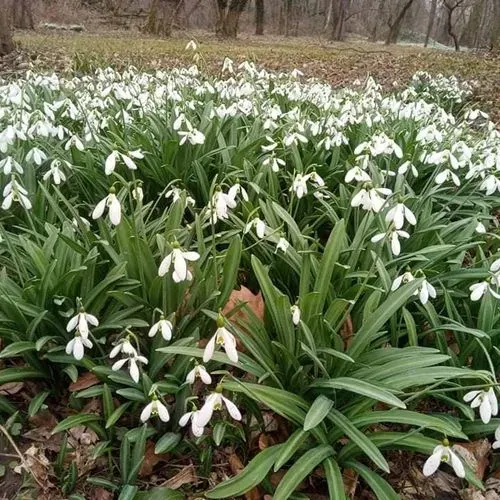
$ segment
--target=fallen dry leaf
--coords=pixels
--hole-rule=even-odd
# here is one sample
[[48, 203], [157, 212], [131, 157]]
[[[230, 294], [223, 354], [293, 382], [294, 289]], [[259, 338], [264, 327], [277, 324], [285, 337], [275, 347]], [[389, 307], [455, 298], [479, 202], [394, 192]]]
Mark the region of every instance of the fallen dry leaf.
[[240, 307], [235, 313], [230, 316], [231, 321], [235, 322], [242, 328], [248, 320], [248, 312], [245, 310], [247, 306], [255, 315], [258, 318], [262, 321], [264, 320], [264, 310], [265, 308], [263, 298], [261, 292], [255, 295], [246, 286], [241, 286], [240, 290], [233, 290], [222, 312], [225, 316], [233, 309], [243, 303], [247, 305], [244, 307]]
[[175, 490], [181, 487], [186, 484], [197, 484], [198, 480], [194, 466], [191, 463], [189, 466], [185, 467], [178, 473], [174, 476], [166, 481], [161, 485]]
[[351, 469], [344, 469], [342, 475], [344, 486], [345, 491], [347, 496], [352, 499], [355, 494], [358, 482], [358, 473]]
[[[234, 476], [235, 476], [245, 468], [239, 457], [232, 451], [229, 455], [228, 459], [231, 470]], [[245, 500], [259, 500], [262, 496], [259, 488], [255, 487], [244, 494]]]
[[100, 487], [96, 487], [91, 490], [91, 491], [89, 500], [113, 500], [114, 496], [114, 494], [110, 491]]
[[353, 338], [353, 325], [351, 316], [349, 314], [346, 319], [340, 330], [340, 334], [344, 342], [344, 346], [346, 349], [351, 345]]
[[82, 390], [91, 387], [100, 383], [100, 381], [94, 373], [90, 372], [86, 372], [81, 375], [78, 378], [75, 382], [70, 384], [69, 389], [70, 392], [74, 392]]
[[0, 385], [0, 395], [6, 396], [15, 394], [19, 392], [24, 386], [24, 382], [11, 382]]
[[486, 439], [471, 442], [456, 444], [454, 447], [470, 466], [478, 479], [482, 481], [489, 462], [488, 457], [491, 446], [488, 440]]
[[96, 433], [91, 429], [85, 426], [81, 425], [82, 426], [75, 426], [68, 430], [69, 438], [69, 442], [74, 445], [80, 444], [81, 445], [88, 446], [96, 443], [99, 439]]
[[141, 466], [139, 473], [139, 477], [146, 477], [151, 475], [155, 466], [159, 463], [166, 461], [168, 455], [164, 454], [155, 454], [155, 443], [149, 439], [146, 444], [144, 459]]

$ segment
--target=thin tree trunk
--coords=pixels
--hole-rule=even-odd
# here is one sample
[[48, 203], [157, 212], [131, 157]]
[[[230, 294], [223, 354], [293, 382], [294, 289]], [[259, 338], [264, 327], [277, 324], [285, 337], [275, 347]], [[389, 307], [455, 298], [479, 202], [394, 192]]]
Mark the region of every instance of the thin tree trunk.
[[258, 35], [264, 35], [264, 21], [265, 15], [264, 4], [264, 0], [256, 0], [255, 3], [255, 23], [256, 27], [255, 34]]
[[432, 0], [427, 27], [425, 41], [424, 43], [424, 47], [427, 47], [429, 42], [430, 36], [434, 25], [435, 15], [436, 17], [437, 0]]
[[448, 35], [452, 38], [454, 45], [455, 51], [460, 51], [460, 48], [458, 38], [454, 32], [452, 19], [454, 8], [445, 2], [444, 4], [447, 11], [447, 16], [446, 21], [447, 31]]
[[326, 18], [325, 17], [324, 31], [326, 31], [327, 30], [329, 25], [330, 25], [331, 19], [332, 18], [333, 6], [334, 0], [329, 0], [328, 8]]
[[413, 3], [414, 0], [408, 0], [399, 13], [394, 21], [392, 23], [391, 18], [388, 22], [390, 30], [386, 39], [386, 45], [393, 44], [397, 43], [397, 40], [399, 36], [404, 18]]
[[236, 38], [238, 30], [239, 19], [247, 4], [248, 0], [233, 0], [228, 4], [228, 0], [217, 0], [218, 18], [216, 26], [216, 34], [222, 38]]
[[13, 23], [14, 27], [21, 29], [34, 29], [34, 22], [32, 13], [31, 0], [13, 0], [12, 7]]
[[335, 11], [334, 21], [332, 30], [331, 39], [337, 41], [342, 41], [344, 38], [345, 21], [347, 13], [349, 6], [349, 0], [337, 0]]
[[370, 34], [369, 41], [374, 42], [376, 42], [378, 38], [378, 31], [379, 23], [383, 16], [385, 5], [386, 0], [379, 0], [377, 14], [374, 21], [373, 28]]
[[14, 46], [10, 24], [10, 16], [7, 14], [10, 10], [10, 2], [7, 0], [0, 0], [0, 11], [2, 14], [0, 17], [0, 56], [3, 56], [13, 51], [14, 50]]

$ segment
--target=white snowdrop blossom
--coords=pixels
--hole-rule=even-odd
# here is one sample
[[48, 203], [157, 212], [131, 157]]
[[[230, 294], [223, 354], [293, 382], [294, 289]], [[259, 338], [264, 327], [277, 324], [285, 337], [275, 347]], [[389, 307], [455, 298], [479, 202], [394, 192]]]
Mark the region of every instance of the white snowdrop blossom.
[[114, 347], [111, 351], [109, 356], [112, 359], [120, 353], [129, 356], [137, 356], [137, 350], [133, 346], [129, 339], [130, 338], [124, 338], [119, 341]]
[[235, 193], [233, 192], [223, 193], [220, 189], [216, 189], [208, 206], [208, 210], [211, 218], [211, 222], [215, 224], [218, 220], [228, 219], [229, 215], [229, 209], [236, 208]]
[[368, 173], [363, 170], [358, 166], [353, 166], [355, 167], [350, 168], [347, 172], [344, 179], [346, 183], [350, 183], [354, 180], [358, 182], [368, 182], [372, 181]]
[[86, 313], [82, 307], [79, 313], [72, 317], [67, 324], [66, 328], [67, 332], [71, 332], [77, 328], [82, 337], [87, 338], [89, 334], [89, 324], [96, 327], [99, 325], [99, 321], [94, 315]]
[[299, 173], [295, 177], [290, 188], [290, 191], [293, 191], [299, 199], [306, 195], [308, 192], [307, 182], [312, 182], [318, 187], [323, 187], [325, 184], [323, 179], [314, 171], [304, 175]]
[[249, 232], [252, 228], [255, 228], [256, 233], [259, 238], [261, 239], [265, 237], [266, 227], [266, 225], [264, 221], [257, 217], [256, 217], [246, 224], [244, 231], [245, 234]]
[[78, 136], [74, 135], [70, 137], [70, 138], [66, 143], [64, 147], [64, 148], [67, 152], [71, 147], [75, 147], [78, 151], [82, 152], [85, 148], [82, 142], [79, 138]]
[[485, 226], [482, 222], [478, 222], [475, 228], [475, 232], [479, 234], [485, 234], [487, 231]]
[[480, 417], [484, 424], [488, 424], [492, 416], [496, 416], [498, 413], [498, 403], [496, 395], [493, 388], [491, 386], [487, 391], [479, 390], [474, 390], [467, 393], [463, 398], [466, 403], [470, 403], [471, 408], [479, 408]]
[[27, 189], [24, 189], [14, 178], [4, 187], [3, 194], [4, 199], [2, 203], [2, 208], [6, 210], [10, 209], [14, 201], [19, 203], [22, 207], [29, 211], [33, 207], [27, 195], [28, 195]]
[[196, 424], [201, 427], [205, 427], [211, 419], [214, 411], [221, 410], [225, 406], [231, 417], [235, 420], [240, 421], [242, 416], [238, 408], [232, 401], [225, 397], [216, 389], [216, 392], [211, 393], [206, 399], [204, 404], [196, 417]]
[[[179, 130], [177, 133], [181, 138], [179, 142], [180, 145], [184, 145], [187, 141], [192, 145], [200, 145], [205, 143], [205, 137], [203, 133], [189, 125], [187, 130]], [[187, 125], [190, 123], [188, 122], [185, 124]]]
[[465, 470], [461, 460], [455, 452], [449, 447], [449, 443], [447, 439], [444, 439], [443, 444], [435, 447], [432, 454], [426, 461], [423, 468], [423, 474], [427, 477], [435, 473], [442, 462], [447, 463], [451, 465], [458, 478], [465, 478]]
[[393, 222], [396, 229], [401, 229], [404, 224], [404, 220], [405, 220], [412, 225], [416, 225], [416, 218], [413, 212], [407, 207], [402, 203], [398, 203], [388, 211], [385, 218], [387, 222]]
[[84, 351], [85, 347], [91, 349], [93, 346], [92, 342], [86, 337], [85, 337], [77, 330], [73, 339], [70, 340], [66, 346], [65, 350], [66, 354], [71, 355], [78, 361], [84, 358]]
[[200, 256], [197, 252], [191, 251], [185, 251], [180, 248], [178, 244], [174, 243], [172, 252], [165, 257], [160, 264], [158, 272], [159, 276], [162, 277], [169, 272], [170, 268], [173, 267], [172, 278], [174, 282], [179, 283], [183, 281], [192, 281], [192, 274], [188, 268], [188, 262], [193, 262], [198, 260]]
[[500, 426], [498, 426], [495, 431], [495, 440], [492, 444], [492, 448], [495, 449], [499, 449], [500, 447]]
[[429, 283], [426, 279], [424, 279], [420, 288], [418, 292], [419, 292], [419, 297], [420, 301], [424, 306], [428, 301], [429, 297], [432, 298], [436, 298], [437, 295], [434, 286]]
[[1, 160], [0, 161], [0, 169], [5, 175], [9, 175], [14, 171], [20, 174], [22, 174], [24, 170], [22, 166], [13, 158], [11, 156], [7, 156], [7, 157]]
[[108, 209], [109, 215], [110, 220], [112, 224], [116, 226], [120, 223], [121, 219], [121, 205], [115, 193], [115, 189], [111, 187], [108, 195], [99, 202], [92, 213], [92, 218], [95, 220], [99, 218], [103, 215], [106, 208]]
[[393, 193], [390, 189], [386, 188], [376, 188], [372, 187], [368, 189], [363, 187], [351, 200], [351, 206], [356, 207], [361, 206], [362, 209], [376, 213], [380, 212], [384, 205], [386, 201], [383, 196], [389, 196]]
[[418, 177], [418, 171], [416, 167], [409, 161], [406, 161], [398, 167], [398, 174], [403, 175], [410, 171], [414, 177]]
[[140, 186], [138, 186], [134, 188], [133, 187], [132, 194], [133, 199], [139, 202], [140, 202], [143, 200], [144, 196], [143, 188]]
[[[181, 199], [181, 195], [185, 192], [181, 189], [177, 187], [173, 187], [167, 191], [165, 195], [166, 198], [172, 198], [172, 203], [174, 203], [178, 200]], [[195, 200], [191, 196], [187, 195], [185, 201], [186, 201], [186, 205], [195, 206]]]
[[290, 244], [284, 237], [280, 237], [277, 243], [275, 253], [279, 250], [281, 250], [285, 254], [290, 246]]
[[238, 353], [236, 347], [236, 340], [233, 334], [224, 326], [225, 322], [224, 318], [220, 314], [216, 320], [217, 330], [206, 345], [203, 356], [203, 362], [206, 363], [213, 357], [216, 345], [223, 347], [229, 359], [233, 362], [238, 362]]
[[186, 51], [192, 50], [190, 51], [196, 51], [197, 49], [197, 45], [196, 43], [192, 38], [187, 44], [185, 48]]
[[190, 384], [194, 384], [196, 378], [200, 378], [203, 383], [207, 385], [211, 384], [212, 380], [211, 376], [203, 365], [196, 364], [194, 368], [188, 373], [186, 377], [186, 381]]
[[286, 164], [284, 160], [277, 158], [274, 154], [268, 156], [264, 159], [262, 164], [266, 167], [270, 167], [272, 171], [276, 173], [279, 172], [281, 167], [285, 167]]
[[[391, 287], [391, 291], [394, 291], [398, 289], [402, 284], [406, 284], [414, 280], [415, 278], [411, 272], [410, 271], [406, 271], [406, 272], [394, 279], [394, 280]], [[415, 294], [417, 293], [416, 291]]]
[[137, 170], [137, 166], [131, 157], [138, 159], [144, 158], [143, 153], [139, 150], [129, 152], [128, 155], [119, 152], [114, 149], [108, 156], [105, 161], [105, 175], [110, 175], [115, 171], [117, 161], [120, 157], [129, 170]]
[[249, 199], [247, 192], [243, 186], [242, 186], [238, 183], [237, 183], [230, 187], [230, 188], [228, 192], [228, 196], [232, 199], [235, 200], [237, 195], [240, 194], [244, 201], [248, 201]]
[[169, 320], [165, 319], [163, 315], [161, 315], [159, 321], [153, 324], [150, 329], [148, 335], [150, 337], [154, 337], [159, 330], [165, 341], [170, 341], [172, 337], [172, 333], [173, 327], [172, 323]]
[[41, 150], [35, 147], [34, 147], [27, 153], [26, 157], [26, 161], [35, 163], [37, 166], [41, 166], [43, 162], [47, 160], [47, 156], [44, 151]]
[[292, 321], [295, 326], [296, 326], [300, 323], [301, 313], [300, 308], [296, 305], [292, 305], [290, 309], [291, 309]]
[[66, 181], [66, 177], [64, 173], [60, 168], [61, 162], [58, 160], [53, 160], [50, 165], [50, 169], [43, 175], [43, 181], [47, 181], [51, 176], [55, 185], [60, 185], [61, 183]]
[[167, 407], [160, 401], [155, 397], [153, 397], [149, 404], [145, 406], [140, 415], [140, 420], [144, 423], [149, 420], [151, 416], [158, 416], [162, 422], [167, 422], [170, 420], [170, 416]]
[[140, 375], [138, 363], [148, 364], [148, 360], [144, 356], [133, 354], [127, 357], [117, 361], [112, 365], [112, 370], [117, 371], [121, 369], [128, 362], [128, 367], [129, 373], [133, 381], [137, 383], [139, 382]]
[[491, 284], [495, 284], [498, 289], [498, 281], [495, 277], [491, 277], [489, 281], [485, 281], [471, 285], [469, 288], [470, 292], [470, 299], [473, 301], [477, 301], [481, 299], [481, 297], [487, 293], [489, 293], [497, 299], [500, 299], [500, 293], [493, 289]]
[[459, 177], [450, 169], [446, 169], [436, 175], [435, 179], [435, 183], [439, 185], [441, 185], [445, 182], [451, 180], [457, 187], [461, 185]]
[[401, 246], [399, 238], [403, 238], [407, 239], [411, 236], [406, 231], [400, 230], [392, 230], [389, 234], [385, 233], [379, 233], [375, 235], [371, 238], [371, 242], [376, 243], [384, 240], [386, 236], [389, 236], [390, 241], [391, 245], [391, 250], [394, 256], [398, 256], [401, 251]]
[[203, 434], [204, 430], [204, 426], [199, 425], [198, 422], [200, 413], [199, 409], [195, 411], [187, 412], [179, 419], [179, 425], [184, 428], [191, 420], [191, 430], [194, 436], [199, 437]]

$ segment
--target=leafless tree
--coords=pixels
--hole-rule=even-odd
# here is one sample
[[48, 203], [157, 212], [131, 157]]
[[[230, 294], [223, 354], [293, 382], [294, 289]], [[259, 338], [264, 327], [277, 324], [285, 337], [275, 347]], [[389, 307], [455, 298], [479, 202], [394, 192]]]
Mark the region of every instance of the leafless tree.
[[236, 38], [238, 32], [239, 20], [242, 13], [246, 7], [248, 0], [215, 0], [217, 13], [216, 32], [217, 36], [221, 38]]
[[431, 34], [433, 28], [436, 15], [437, 5], [437, 0], [432, 0], [430, 9], [429, 16], [426, 33], [425, 41], [423, 46], [427, 48]]
[[387, 23], [389, 27], [389, 31], [386, 40], [386, 45], [393, 44], [397, 43], [398, 38], [400, 33], [403, 22], [406, 15], [415, 0], [405, 0], [404, 4], [400, 6], [398, 1], [395, 17], [391, 14], [388, 19]]
[[152, 0], [150, 8], [147, 22], [143, 30], [152, 34], [165, 36], [169, 37], [170, 36], [176, 19], [184, 0]]
[[264, 23], [265, 13], [264, 0], [255, 0], [255, 23], [256, 27], [255, 34], [258, 35], [264, 35]]
[[0, 56], [3, 56], [13, 51], [14, 50], [14, 46], [10, 24], [10, 15], [7, 14], [10, 12], [10, 0], [0, 0], [0, 13], [3, 15], [0, 15]]
[[454, 45], [455, 50], [458, 52], [460, 49], [459, 40], [457, 35], [454, 29], [455, 23], [454, 14], [457, 9], [464, 4], [466, 0], [443, 0], [443, 5], [446, 10], [447, 17], [446, 18], [447, 34], [452, 38]]
[[14, 27], [22, 29], [34, 29], [34, 21], [33, 17], [32, 10], [31, 0], [13, 0], [12, 5], [12, 9], [13, 23]]

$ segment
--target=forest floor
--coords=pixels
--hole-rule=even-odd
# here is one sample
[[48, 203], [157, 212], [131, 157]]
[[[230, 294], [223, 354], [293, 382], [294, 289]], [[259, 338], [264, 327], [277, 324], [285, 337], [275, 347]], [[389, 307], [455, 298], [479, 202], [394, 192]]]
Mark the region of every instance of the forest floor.
[[226, 55], [237, 62], [249, 60], [268, 69], [277, 70], [301, 70], [306, 77], [316, 77], [338, 86], [351, 84], [355, 80], [363, 80], [370, 75], [387, 88], [396, 85], [405, 85], [416, 71], [426, 71], [432, 74], [453, 75], [475, 83], [476, 96], [482, 108], [491, 113], [497, 122], [500, 117], [500, 55], [489, 53], [455, 52], [447, 50], [432, 49], [414, 45], [388, 46], [360, 41], [346, 42], [328, 42], [318, 37], [286, 39], [272, 35], [261, 37], [242, 35], [235, 41], [219, 41], [212, 34], [195, 32], [191, 33], [185, 32], [171, 39], [158, 39], [125, 31], [94, 34], [84, 33], [61, 33], [47, 30], [34, 32], [18, 32], [15, 37], [20, 51], [0, 64], [0, 74], [22, 71], [29, 66], [39, 69], [87, 72], [99, 67], [111, 66], [122, 69], [130, 65], [143, 69], [171, 68], [192, 63], [193, 53], [185, 50], [186, 43], [192, 38], [197, 41], [202, 58], [199, 65], [210, 71], [219, 72]]

